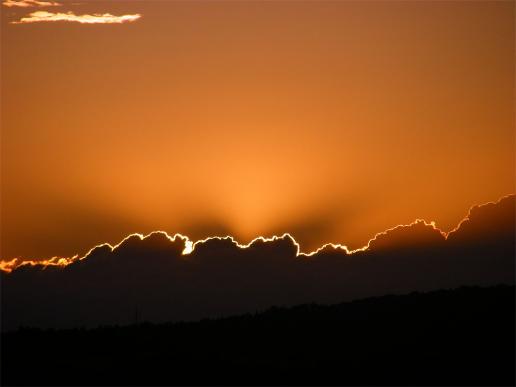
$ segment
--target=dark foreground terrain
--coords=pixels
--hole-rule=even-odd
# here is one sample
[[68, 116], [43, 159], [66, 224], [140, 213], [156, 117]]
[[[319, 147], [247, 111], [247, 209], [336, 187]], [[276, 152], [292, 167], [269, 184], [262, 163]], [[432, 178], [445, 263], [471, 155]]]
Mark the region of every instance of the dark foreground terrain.
[[289, 308], [274, 308], [259, 314], [196, 322], [153, 325], [144, 323], [127, 327], [107, 327], [90, 330], [64, 330], [58, 331], [26, 329], [2, 334], [2, 385], [214, 385], [240, 384], [278, 385], [515, 385], [515, 289], [512, 285], [487, 288], [468, 287], [425, 293], [414, 293], [402, 296], [387, 296], [329, 306], [305, 305]]

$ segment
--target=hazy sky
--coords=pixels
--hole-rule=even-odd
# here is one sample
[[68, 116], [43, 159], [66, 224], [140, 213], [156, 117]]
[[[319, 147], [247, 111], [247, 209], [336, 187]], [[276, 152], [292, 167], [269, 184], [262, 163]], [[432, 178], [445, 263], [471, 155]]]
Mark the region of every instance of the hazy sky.
[[359, 247], [378, 231], [419, 218], [436, 221], [444, 231], [453, 228], [473, 204], [494, 200], [515, 190], [514, 56], [515, 2], [502, 2], [356, 2], [120, 1], [114, 2], [8, 1], [1, 7], [1, 259], [80, 255], [99, 242], [118, 242], [129, 233], [161, 230], [184, 233], [192, 238], [231, 234], [244, 243], [259, 235], [291, 233], [307, 251], [329, 241]]

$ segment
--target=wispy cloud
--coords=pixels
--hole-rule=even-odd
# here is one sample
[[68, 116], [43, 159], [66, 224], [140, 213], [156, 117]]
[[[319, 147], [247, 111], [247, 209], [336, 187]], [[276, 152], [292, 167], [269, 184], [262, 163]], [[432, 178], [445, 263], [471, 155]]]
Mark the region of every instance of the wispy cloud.
[[70, 22], [77, 22], [83, 24], [118, 24], [126, 22], [132, 22], [140, 18], [141, 14], [132, 14], [117, 16], [109, 13], [99, 14], [91, 14], [76, 15], [72, 12], [60, 13], [56, 13], [44, 11], [31, 12], [28, 16], [23, 17], [18, 21], [13, 21], [12, 24], [20, 24], [40, 22], [57, 22], [61, 21]]
[[33, 0], [5, 0], [2, 4], [7, 7], [19, 7], [23, 8], [34, 7], [44, 7], [61, 6], [62, 4], [58, 2], [49, 1]]

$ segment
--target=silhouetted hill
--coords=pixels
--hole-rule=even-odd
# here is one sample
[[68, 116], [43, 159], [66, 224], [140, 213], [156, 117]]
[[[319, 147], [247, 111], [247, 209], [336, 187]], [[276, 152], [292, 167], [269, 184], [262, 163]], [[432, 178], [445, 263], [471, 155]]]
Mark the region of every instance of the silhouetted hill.
[[497, 286], [488, 288], [472, 287], [396, 296], [373, 298], [330, 306], [308, 304], [287, 308], [272, 308], [262, 313], [188, 323], [181, 322], [156, 325], [148, 323], [123, 327], [103, 327], [91, 330], [50, 330], [26, 329], [2, 334], [2, 384], [51, 385], [282, 385], [515, 385], [515, 286]]
[[8, 274], [0, 273], [2, 292], [2, 330], [15, 329], [21, 325], [58, 328], [131, 323], [136, 307], [145, 319], [154, 322], [189, 320], [238, 314], [263, 310], [273, 305], [291, 305], [314, 302], [332, 303], [379, 295], [474, 285], [514, 284], [515, 262], [515, 195], [510, 195], [495, 203], [473, 207], [459, 227], [447, 235], [432, 225], [422, 222], [397, 227], [375, 235], [366, 250], [351, 253], [341, 248], [327, 247], [310, 256], [299, 255], [296, 242], [288, 235], [266, 241], [258, 239], [244, 249], [230, 238], [214, 238], [198, 243], [190, 254], [182, 255], [187, 241], [185, 237], [170, 238], [164, 233], [154, 233], [144, 238], [134, 235], [126, 239], [114, 249], [106, 245], [98, 246], [83, 258], [64, 267], [20, 266]]

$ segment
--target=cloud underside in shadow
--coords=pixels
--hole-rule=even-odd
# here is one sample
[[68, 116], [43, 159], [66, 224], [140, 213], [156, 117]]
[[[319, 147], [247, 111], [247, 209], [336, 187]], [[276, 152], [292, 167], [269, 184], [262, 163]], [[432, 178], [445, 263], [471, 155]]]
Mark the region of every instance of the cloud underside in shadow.
[[244, 247], [230, 238], [210, 238], [194, 243], [179, 234], [172, 238], [160, 231], [146, 236], [132, 235], [114, 247], [107, 244], [96, 246], [83, 259], [76, 258], [66, 265], [21, 265], [9, 274], [1, 273], [3, 295], [2, 314], [3, 327], [9, 329], [24, 325], [48, 327], [89, 326], [130, 323], [136, 308], [144, 319], [151, 321], [187, 320], [257, 311], [273, 305], [290, 305], [310, 302], [331, 303], [378, 295], [470, 285], [486, 285], [500, 283], [514, 284], [515, 222], [515, 195], [510, 195], [495, 203], [473, 207], [457, 228], [447, 235], [433, 225], [421, 221], [405, 226], [399, 226], [376, 235], [364, 249], [351, 252], [340, 246], [328, 245], [309, 255], [300, 254], [298, 244], [288, 235], [267, 239], [259, 238]]
[[18, 7], [22, 8], [39, 7], [47, 7], [62, 6], [62, 4], [58, 2], [51, 1], [29, 0], [5, 0], [2, 4], [7, 7]]
[[139, 19], [142, 15], [138, 14], [130, 14], [117, 16], [109, 13], [99, 14], [90, 14], [76, 15], [72, 12], [58, 13], [43, 11], [37, 11], [31, 13], [27, 16], [22, 17], [20, 20], [12, 22], [12, 24], [22, 24], [44, 22], [74, 22], [84, 24], [119, 24], [129, 22], [133, 22]]

